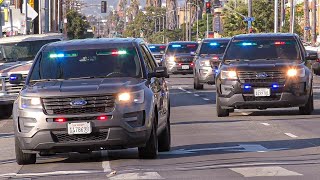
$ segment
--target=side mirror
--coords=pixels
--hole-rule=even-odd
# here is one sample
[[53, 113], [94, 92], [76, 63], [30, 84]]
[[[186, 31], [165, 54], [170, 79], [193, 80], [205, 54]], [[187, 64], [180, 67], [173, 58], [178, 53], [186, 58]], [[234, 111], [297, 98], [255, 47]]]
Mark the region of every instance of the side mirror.
[[308, 51], [306, 57], [307, 60], [317, 60], [318, 59], [318, 55], [317, 52], [313, 51]]
[[168, 75], [167, 68], [165, 67], [157, 67], [155, 71], [156, 72], [150, 73], [149, 74], [149, 78], [155, 77], [158, 78], [163, 78], [168, 77]]
[[23, 82], [23, 78], [22, 74], [12, 74], [9, 76], [9, 80], [10, 84], [19, 84]]

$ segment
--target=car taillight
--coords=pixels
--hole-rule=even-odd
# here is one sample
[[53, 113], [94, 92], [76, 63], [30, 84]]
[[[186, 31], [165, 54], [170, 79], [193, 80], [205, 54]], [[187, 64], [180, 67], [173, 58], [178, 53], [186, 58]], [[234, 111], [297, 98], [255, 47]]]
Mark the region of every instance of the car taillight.
[[215, 56], [214, 58], [213, 56], [213, 60], [219, 60], [219, 57]]
[[103, 116], [98, 116], [97, 119], [103, 121], [108, 120], [108, 116], [102, 115]]
[[316, 62], [320, 63], [320, 59], [317, 59]]
[[190, 65], [193, 66], [195, 64], [191, 63]]
[[54, 122], [60, 122], [58, 123], [66, 122], [68, 120], [65, 118], [56, 118], [55, 117]]

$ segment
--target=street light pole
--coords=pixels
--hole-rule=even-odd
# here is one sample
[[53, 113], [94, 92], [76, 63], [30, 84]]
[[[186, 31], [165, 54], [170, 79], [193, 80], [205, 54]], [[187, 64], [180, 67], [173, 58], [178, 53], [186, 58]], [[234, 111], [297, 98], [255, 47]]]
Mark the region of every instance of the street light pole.
[[[251, 18], [252, 16], [252, 0], [248, 0], [248, 17]], [[249, 31], [249, 34], [252, 27], [252, 23], [251, 25], [252, 21], [250, 19], [248, 22], [248, 33]]]
[[[198, 41], [199, 37], [199, 19], [198, 12], [199, 6], [196, 4], [192, 3], [188, 3], [190, 6], [190, 8], [192, 4], [193, 5], [197, 7], [196, 15], [197, 19], [197, 28], [196, 37], [196, 41]], [[191, 8], [190, 9], [191, 11]]]
[[277, 33], [278, 31], [278, 0], [275, 0], [274, 3], [274, 33]]

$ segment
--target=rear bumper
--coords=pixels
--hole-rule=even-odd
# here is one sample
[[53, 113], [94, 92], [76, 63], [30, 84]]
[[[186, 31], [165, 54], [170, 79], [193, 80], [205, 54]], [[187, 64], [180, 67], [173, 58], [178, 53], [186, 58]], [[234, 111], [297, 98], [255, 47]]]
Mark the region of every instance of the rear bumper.
[[189, 68], [190, 69], [183, 69], [182, 66], [184, 65], [172, 65], [168, 67], [168, 73], [173, 74], [192, 74], [193, 72], [193, 66], [189, 65], [188, 64]]
[[2, 95], [4, 96], [0, 96], [0, 105], [12, 105], [16, 99], [17, 97], [17, 95]]
[[213, 71], [211, 67], [205, 67], [198, 69], [198, 71], [197, 72], [200, 83], [214, 84], [215, 82], [215, 72]]

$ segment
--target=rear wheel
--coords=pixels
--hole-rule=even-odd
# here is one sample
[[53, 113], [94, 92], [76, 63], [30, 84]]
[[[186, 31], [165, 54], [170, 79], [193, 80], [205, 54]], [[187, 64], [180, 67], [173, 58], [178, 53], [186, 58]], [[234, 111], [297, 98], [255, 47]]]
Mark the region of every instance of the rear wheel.
[[0, 119], [6, 119], [11, 117], [12, 113], [12, 105], [3, 105], [1, 106], [0, 107]]
[[145, 146], [146, 147], [140, 147], [138, 148], [139, 156], [142, 159], [153, 159], [157, 158], [158, 154], [158, 146], [157, 129], [157, 125], [156, 116], [155, 119], [154, 118], [153, 123], [150, 137]]
[[311, 91], [310, 97], [309, 95], [308, 102], [306, 103], [307, 104], [301, 107], [299, 107], [299, 111], [301, 115], [309, 115], [313, 112], [314, 108], [313, 98], [313, 94]]
[[216, 96], [216, 108], [217, 116], [220, 117], [225, 117], [229, 116], [229, 110], [227, 109], [222, 109], [220, 103], [220, 101], [217, 95]]
[[199, 90], [200, 90], [204, 89], [204, 85], [202, 84], [200, 84], [199, 79], [197, 73], [195, 73], [194, 78], [194, 89]]
[[15, 148], [16, 160], [19, 165], [35, 164], [36, 162], [36, 154], [23, 153], [23, 152], [20, 147], [18, 141], [16, 137], [15, 139]]

